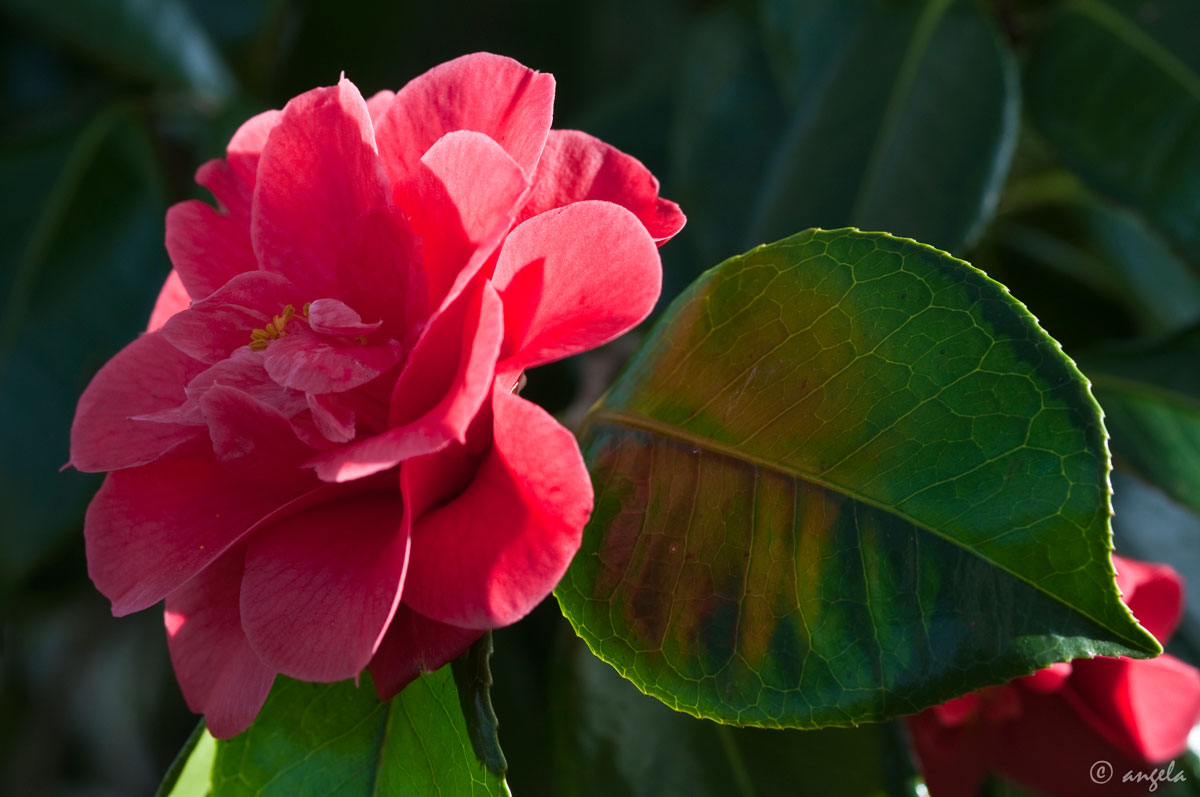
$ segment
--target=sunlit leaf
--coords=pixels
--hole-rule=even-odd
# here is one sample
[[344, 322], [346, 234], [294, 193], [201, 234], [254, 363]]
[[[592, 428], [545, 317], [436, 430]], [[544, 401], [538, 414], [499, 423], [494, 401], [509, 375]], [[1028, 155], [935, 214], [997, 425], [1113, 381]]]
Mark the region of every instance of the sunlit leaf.
[[296, 797], [383, 795], [406, 797], [509, 794], [503, 780], [487, 771], [472, 749], [450, 666], [419, 678], [388, 703], [380, 703], [365, 672], [357, 688], [351, 680], [334, 684], [312, 684], [279, 677], [255, 723], [243, 734], [218, 744], [212, 779], [214, 797], [241, 795]]
[[1151, 655], [1160, 648], [1119, 602], [1111, 568], [1107, 448], [1099, 410], [1078, 370], [1005, 289], [965, 263], [924, 245], [882, 234], [812, 230], [733, 258], [705, 275], [673, 304], [622, 376], [590, 414], [581, 437], [596, 487], [596, 509], [579, 552], [557, 592], [563, 611], [594, 652], [642, 689], [681, 711], [736, 724], [809, 728], [850, 725], [910, 713], [962, 693], [1080, 655]]

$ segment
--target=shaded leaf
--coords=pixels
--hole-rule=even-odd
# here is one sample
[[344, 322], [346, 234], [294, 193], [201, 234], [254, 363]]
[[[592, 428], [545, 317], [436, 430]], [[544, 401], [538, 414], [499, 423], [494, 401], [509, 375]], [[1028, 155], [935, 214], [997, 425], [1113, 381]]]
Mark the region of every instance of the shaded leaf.
[[1115, 455], [1124, 460], [1139, 474], [1177, 500], [1196, 511], [1200, 511], [1200, 368], [1200, 328], [1193, 328], [1164, 342], [1113, 346], [1096, 352], [1081, 361], [1104, 411]]
[[502, 778], [507, 770], [507, 763], [499, 743], [498, 732], [498, 720], [492, 705], [491, 694], [493, 683], [490, 665], [493, 648], [491, 631], [482, 635], [464, 654], [451, 663], [452, 671], [470, 741], [477, 758], [495, 775]]
[[726, 797], [730, 795], [755, 795], [759, 797], [812, 797], [916, 794], [902, 729], [895, 725], [871, 725], [858, 728], [805, 731], [735, 728], [681, 714], [644, 695], [593, 655], [577, 640], [572, 639], [556, 699], [555, 758], [559, 795], [577, 797], [658, 797], [662, 795], [687, 795], [691, 797]]
[[1097, 189], [1136, 208], [1182, 250], [1193, 264], [1200, 263], [1200, 86], [1200, 48], [1196, 47], [1195, 32], [1200, 26], [1200, 6], [1189, 0], [1087, 0], [1066, 4], [1036, 48], [1026, 80], [1033, 119], [1071, 167]]
[[117, 72], [161, 86], [189, 90], [208, 103], [219, 104], [233, 91], [234, 81], [227, 67], [183, 0], [57, 0], [53, 4], [35, 0], [0, 0], [0, 9], [29, 26], [45, 32], [80, 53]]
[[556, 593], [564, 612], [593, 651], [642, 689], [678, 710], [735, 724], [810, 728], [848, 725], [902, 715], [1061, 660], [1098, 654], [1144, 656], [1160, 649], [1118, 600], [1110, 558], [1107, 448], [1098, 408], [1079, 372], [1021, 305], [981, 272], [930, 247], [882, 234], [817, 230], [756, 249], [710, 271], [676, 301], [584, 426], [582, 443], [596, 487], [596, 508], [579, 553]]
[[[1169, 245], [1136, 214], [1094, 197], [1063, 174], [1051, 173], [1037, 179], [1045, 188], [1041, 201], [1025, 202], [1017, 211], [1001, 213], [990, 228], [983, 245], [995, 250], [995, 258], [1004, 267], [1018, 259], [1026, 261], [1031, 271], [1029, 282], [1045, 281], [1047, 271], [1057, 272], [1122, 306], [1136, 322], [1138, 330], [1145, 335], [1160, 335], [1200, 321], [1200, 277]], [[1034, 307], [1033, 293], [1036, 286], [1031, 293], [1019, 292]], [[1051, 301], [1061, 302], [1068, 297], [1054, 297]], [[1106, 319], [1105, 325], [1111, 329], [1113, 322]], [[1086, 311], [1096, 312], [1093, 304]]]
[[969, 0], [928, 0], [918, 3], [886, 3], [860, 0], [771, 0], [763, 4], [769, 49], [787, 109], [788, 123], [768, 162], [765, 180], [751, 212], [747, 245], [775, 239], [803, 226], [852, 226], [889, 230], [955, 251], [976, 235], [994, 208], [1015, 146], [1019, 115], [1019, 89], [1014, 61], [979, 5]]
[[37, 170], [28, 168], [23, 149], [0, 156], [0, 186], [6, 196], [28, 199], [33, 208], [23, 208], [18, 215], [29, 221], [10, 245], [16, 256], [3, 280], [0, 333], [0, 450], [21, 453], [0, 463], [0, 511], [4, 514], [0, 589], [9, 589], [57, 547], [79, 533], [78, 521], [99, 480], [93, 475], [57, 471], [68, 460], [68, 437], [76, 401], [95, 370], [139, 332], [170, 266], [162, 243], [165, 206], [159, 173], [144, 132], [123, 110], [111, 110], [90, 121], [72, 142], [69, 155], [61, 160], [48, 155]]
[[351, 681], [329, 684], [313, 684], [279, 677], [260, 715], [246, 732], [227, 741], [218, 741], [212, 779], [214, 796], [247, 795], [299, 797], [377, 795], [425, 797], [429, 795], [507, 795], [504, 781], [486, 771], [473, 752], [449, 665], [434, 673], [420, 676], [389, 703], [380, 703], [365, 672], [358, 687]]

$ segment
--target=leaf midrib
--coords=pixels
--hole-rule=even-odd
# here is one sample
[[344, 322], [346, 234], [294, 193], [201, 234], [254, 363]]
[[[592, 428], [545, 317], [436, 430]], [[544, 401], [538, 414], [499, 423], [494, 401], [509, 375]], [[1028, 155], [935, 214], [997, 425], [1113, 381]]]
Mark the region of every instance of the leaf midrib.
[[1091, 612], [1068, 601], [1061, 596], [1050, 592], [1040, 585], [949, 535], [900, 511], [896, 507], [887, 505], [844, 486], [833, 483], [780, 462], [752, 454], [635, 412], [597, 405], [588, 415], [579, 429], [579, 439], [585, 439], [590, 428], [594, 425], [604, 424], [645, 432], [674, 442], [681, 443], [758, 467], [832, 491], [853, 500], [891, 514], [966, 551], [1090, 620], [1100, 627], [1117, 635], [1134, 649], [1145, 650], [1142, 641], [1131, 637], [1094, 616]]

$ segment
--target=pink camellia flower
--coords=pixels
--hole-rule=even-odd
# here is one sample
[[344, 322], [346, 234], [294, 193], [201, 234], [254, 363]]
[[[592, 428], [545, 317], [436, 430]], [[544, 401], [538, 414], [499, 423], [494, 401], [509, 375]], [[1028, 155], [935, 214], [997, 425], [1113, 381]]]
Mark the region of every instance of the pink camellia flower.
[[[906, 719], [931, 797], [975, 797], [992, 772], [1052, 796], [1145, 794], [1150, 782], [1137, 776], [1163, 778], [1168, 772], [1154, 769], [1185, 751], [1188, 734], [1200, 717], [1200, 671], [1167, 654], [1151, 660], [1101, 657], [1057, 664], [1012, 682], [966, 695]], [[1183, 607], [1182, 581], [1168, 566], [1146, 564], [1114, 556], [1118, 585], [1128, 606], [1144, 627], [1165, 644], [1178, 623]]]
[[576, 550], [593, 502], [590, 482], [573, 435], [515, 392], [523, 370], [609, 342], [644, 319], [660, 294], [661, 268], [657, 248], [685, 223], [677, 205], [658, 197], [658, 182], [638, 161], [581, 132], [550, 130], [555, 81], [508, 58], [475, 53], [437, 67], [402, 88], [365, 100], [350, 81], [312, 90], [243, 124], [220, 159], [203, 165], [196, 176], [219, 203], [183, 202], [168, 212], [166, 242], [173, 265], [146, 332], [103, 366], [81, 398], [72, 430], [71, 463], [80, 470], [110, 472], [87, 512], [85, 530], [90, 577], [120, 616], [164, 601], [171, 658], [186, 700], [220, 738], [245, 730], [259, 710], [277, 673], [322, 683], [350, 678], [369, 668], [382, 698], [461, 653], [481, 632], [516, 621], [553, 590]]

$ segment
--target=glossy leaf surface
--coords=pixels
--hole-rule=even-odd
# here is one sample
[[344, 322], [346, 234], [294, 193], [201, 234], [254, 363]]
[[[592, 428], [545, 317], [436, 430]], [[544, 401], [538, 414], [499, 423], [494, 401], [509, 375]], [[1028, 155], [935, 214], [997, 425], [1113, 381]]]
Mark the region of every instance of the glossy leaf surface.
[[668, 311], [622, 376], [590, 414], [581, 438], [596, 487], [596, 509], [579, 553], [557, 593], [565, 614], [594, 651], [642, 689], [681, 711], [737, 724], [810, 728], [847, 725], [898, 716], [1064, 659], [1095, 654], [1144, 656], [1159, 649], [1118, 600], [1111, 568], [1106, 444], [1099, 411], [1080, 373], [1019, 303], [979, 271], [930, 247], [884, 234], [812, 230], [732, 259], [704, 275]]
[[218, 743], [212, 782], [214, 797], [229, 795], [278, 795], [282, 797], [383, 795], [396, 796], [507, 795], [504, 781], [488, 772], [472, 750], [449, 664], [435, 673], [421, 676], [389, 703], [380, 703], [365, 673], [358, 688], [350, 681], [333, 684], [311, 684], [280, 677], [254, 724], [244, 734]]
[[1039, 42], [1028, 75], [1029, 104], [1035, 121], [1071, 166], [1096, 188], [1139, 209], [1195, 263], [1200, 262], [1200, 120], [1200, 48], [1196, 47], [1195, 32], [1200, 26], [1200, 6], [1189, 0], [1163, 0], [1151, 4], [1134, 0], [1086, 0], [1065, 4], [1048, 33]]

